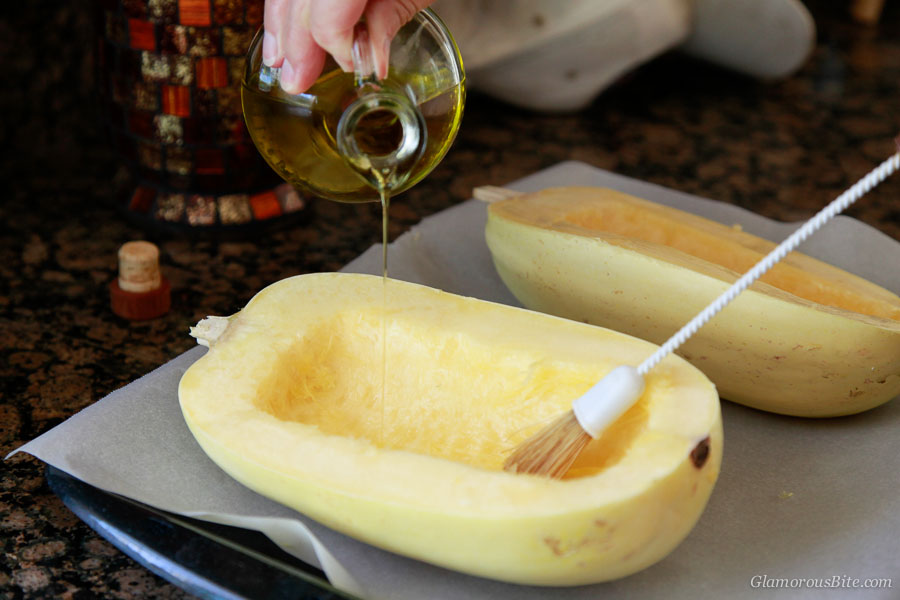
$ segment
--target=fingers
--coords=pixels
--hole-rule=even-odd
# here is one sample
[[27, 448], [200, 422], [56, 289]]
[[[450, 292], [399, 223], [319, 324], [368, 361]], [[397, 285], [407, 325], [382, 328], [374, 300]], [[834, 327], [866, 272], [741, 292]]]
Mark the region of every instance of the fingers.
[[382, 79], [387, 76], [389, 63], [391, 41], [401, 27], [411, 20], [417, 12], [429, 6], [433, 0], [369, 0], [365, 13], [367, 23], [376, 76]]
[[281, 86], [286, 92], [294, 94], [304, 91], [312, 85], [321, 73], [327, 53], [332, 55], [340, 67], [346, 71], [353, 71], [352, 49], [354, 28], [365, 12], [371, 52], [377, 77], [387, 77], [391, 41], [398, 30], [420, 10], [430, 4], [433, 0], [346, 0], [266, 0], [264, 11], [263, 61], [267, 66], [281, 68]]
[[353, 71], [352, 50], [354, 27], [362, 16], [366, 5], [366, 0], [310, 0], [308, 26], [316, 43], [328, 53], [332, 55], [340, 67], [346, 71]]
[[291, 95], [303, 92], [313, 85], [321, 73], [325, 62], [326, 53], [314, 40], [309, 31], [304, 28], [293, 28], [286, 39], [284, 60], [281, 69], [280, 83], [283, 90]]
[[287, 28], [290, 9], [290, 0], [266, 0], [264, 6], [264, 34], [262, 51], [264, 65], [271, 67], [280, 67], [283, 60], [284, 34]]
[[285, 92], [295, 94], [306, 90], [313, 84], [320, 74], [325, 60], [325, 52], [313, 39], [308, 28], [309, 0], [266, 0], [264, 10], [263, 62], [268, 66], [281, 68], [280, 85]]

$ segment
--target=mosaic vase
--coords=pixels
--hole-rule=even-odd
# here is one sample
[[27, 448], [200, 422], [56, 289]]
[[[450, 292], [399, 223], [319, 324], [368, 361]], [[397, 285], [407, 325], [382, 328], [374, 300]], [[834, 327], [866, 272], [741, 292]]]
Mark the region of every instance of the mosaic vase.
[[103, 120], [110, 130], [113, 144], [129, 176], [121, 186], [121, 205], [129, 215], [147, 224], [188, 231], [238, 229], [285, 220], [303, 213], [308, 202], [294, 189], [277, 178], [258, 153], [245, 129], [240, 102], [240, 87], [246, 52], [255, 31], [262, 25], [263, 0], [96, 0], [100, 27], [97, 67]]

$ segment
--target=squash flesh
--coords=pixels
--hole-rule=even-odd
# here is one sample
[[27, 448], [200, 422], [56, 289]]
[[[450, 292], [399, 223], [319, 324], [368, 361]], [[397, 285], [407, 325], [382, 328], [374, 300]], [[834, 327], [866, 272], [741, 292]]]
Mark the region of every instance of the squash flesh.
[[[589, 449], [566, 482], [509, 474], [499, 469], [507, 451], [546, 420], [567, 411], [575, 395], [621, 361], [635, 361], [653, 351], [648, 343], [586, 325], [393, 281], [387, 286], [388, 318], [388, 385], [382, 417], [380, 388], [381, 278], [335, 274], [296, 277], [267, 288], [230, 321], [224, 334], [183, 377], [178, 391], [187, 425], [208, 455], [237, 480], [324, 523], [380, 547], [462, 571], [520, 583], [571, 585], [607, 580], [640, 570], [670, 552], [695, 524], [717, 478], [722, 448], [721, 418], [715, 389], [697, 370], [675, 356], [660, 365], [640, 403], [611, 429], [606, 446]], [[699, 468], [691, 463], [690, 452], [703, 439], [710, 439], [710, 459]], [[530, 392], [540, 397], [529, 403], [520, 400]], [[391, 378], [391, 363], [404, 367]]]
[[[594, 383], [598, 365], [564, 363], [511, 347], [501, 355], [485, 340], [431, 326], [399, 314], [391, 315], [384, 372], [381, 363], [382, 311], [376, 308], [367, 312], [344, 313], [316, 324], [295, 346], [280, 354], [268, 377], [262, 381], [253, 404], [280, 420], [314, 424], [322, 433], [360, 438], [380, 448], [401, 449], [500, 471], [504, 457], [540, 423], [545, 423], [566, 411], [571, 402]], [[576, 465], [580, 476], [598, 472], [619, 459], [648, 421], [646, 402], [639, 402], [606, 433], [603, 445], [595, 442]], [[664, 376], [650, 385], [666, 385]], [[413, 396], [416, 402], [404, 401]]]
[[[617, 197], [615, 202], [599, 202], [587, 209], [577, 208], [568, 213], [563, 206], [554, 208], [562, 213], [561, 222], [581, 229], [580, 235], [592, 235], [596, 232], [606, 232], [667, 247], [723, 267], [740, 275], [748, 271], [777, 245], [771, 242], [742, 232], [739, 228], [729, 227], [655, 206]], [[883, 299], [855, 292], [848, 284], [868, 287], [868, 283], [795, 251], [771, 268], [759, 280], [791, 294], [824, 305], [877, 317], [900, 320], [900, 305], [891, 298]], [[552, 228], [554, 223], [548, 220], [548, 226]], [[541, 218], [528, 217], [536, 222]]]

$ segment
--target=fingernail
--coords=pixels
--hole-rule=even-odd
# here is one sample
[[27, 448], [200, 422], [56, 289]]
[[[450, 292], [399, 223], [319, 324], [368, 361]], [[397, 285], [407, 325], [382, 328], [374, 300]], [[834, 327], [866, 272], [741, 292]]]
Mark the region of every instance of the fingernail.
[[264, 34], [262, 49], [262, 53], [263, 63], [267, 66], [273, 66], [277, 55], [277, 44], [274, 35], [266, 31]]
[[297, 73], [289, 61], [285, 59], [282, 64], [280, 76], [280, 83], [283, 90], [289, 93], [294, 93], [294, 92], [298, 85], [298, 77]]
[[354, 72], [355, 68], [354, 63], [352, 59], [342, 58], [337, 56], [333, 56], [335, 61], [341, 69], [345, 72]]

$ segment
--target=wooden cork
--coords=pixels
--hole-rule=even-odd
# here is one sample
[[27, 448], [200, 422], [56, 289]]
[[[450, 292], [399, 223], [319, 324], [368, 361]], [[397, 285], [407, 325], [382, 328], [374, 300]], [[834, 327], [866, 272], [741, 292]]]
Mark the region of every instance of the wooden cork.
[[884, 4], [884, 0], [854, 0], [851, 4], [851, 16], [858, 22], [870, 25], [877, 24], [880, 19]]
[[159, 266], [159, 249], [153, 244], [146, 241], [132, 241], [124, 244], [118, 251], [119, 273], [117, 278], [109, 284], [112, 309], [118, 315], [128, 319], [137, 320], [150, 319], [166, 313], [170, 307], [170, 284], [161, 274]]
[[158, 288], [161, 284], [161, 278], [159, 266], [159, 250], [154, 244], [144, 241], [132, 241], [124, 244], [118, 251], [119, 271], [118, 283], [122, 290], [138, 293], [147, 292]]

